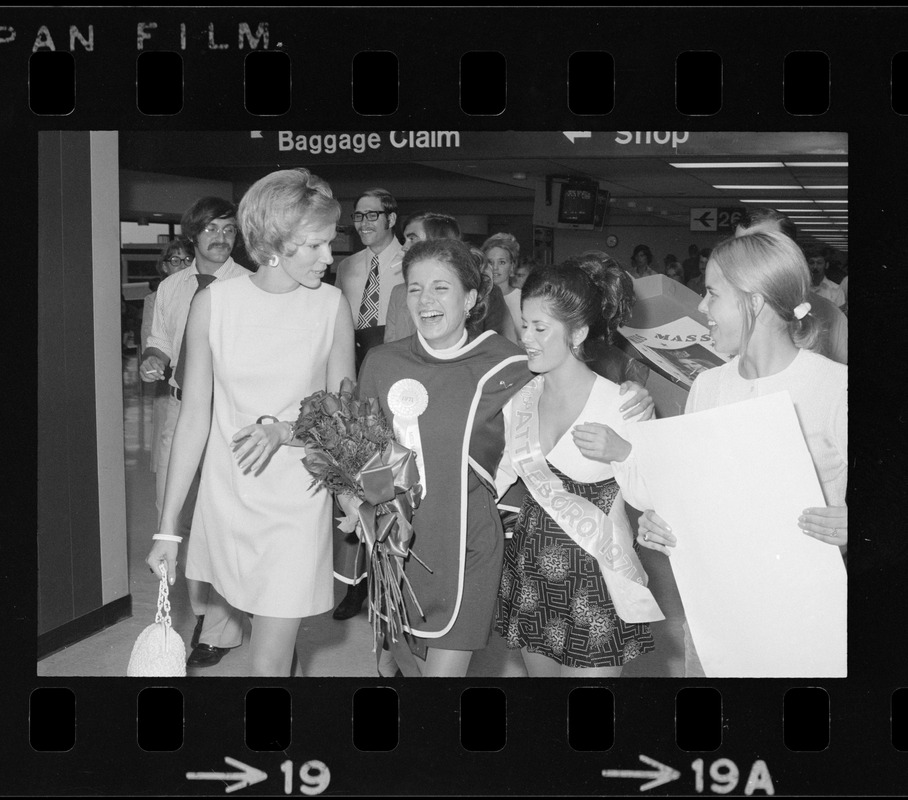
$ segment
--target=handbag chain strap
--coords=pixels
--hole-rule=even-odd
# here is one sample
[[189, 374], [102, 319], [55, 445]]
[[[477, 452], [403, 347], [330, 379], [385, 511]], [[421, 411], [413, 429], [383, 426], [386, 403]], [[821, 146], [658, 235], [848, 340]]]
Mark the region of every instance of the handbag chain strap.
[[168, 629], [172, 624], [170, 614], [171, 608], [169, 598], [169, 592], [167, 578], [166, 562], [161, 562], [161, 571], [162, 575], [159, 587], [159, 591], [157, 603], [157, 611], [155, 619], [155, 623], [159, 623], [163, 622]]

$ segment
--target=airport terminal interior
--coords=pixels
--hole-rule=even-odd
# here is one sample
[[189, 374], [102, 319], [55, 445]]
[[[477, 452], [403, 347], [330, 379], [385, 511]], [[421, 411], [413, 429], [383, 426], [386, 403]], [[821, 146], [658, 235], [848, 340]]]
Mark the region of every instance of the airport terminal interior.
[[[332, 265], [363, 248], [350, 217], [363, 190], [381, 186], [397, 199], [399, 223], [417, 211], [441, 212], [456, 217], [465, 239], [478, 246], [494, 233], [511, 233], [519, 243], [521, 263], [551, 264], [588, 250], [605, 251], [663, 292], [670, 262], [679, 264], [734, 234], [737, 223], [753, 208], [771, 208], [788, 216], [798, 229], [798, 244], [822, 248], [830, 281], [841, 283], [848, 275], [848, 142], [844, 134], [663, 131], [472, 132], [454, 131], [309, 132], [305, 131], [120, 132], [42, 132], [40, 141], [39, 416], [65, 420], [66, 459], [57, 458], [53, 442], [39, 442], [38, 615], [38, 676], [124, 676], [134, 641], [154, 618], [159, 584], [144, 562], [157, 526], [153, 462], [155, 384], [140, 381], [143, 301], [160, 279], [157, 266], [163, 246], [179, 234], [182, 213], [201, 196], [219, 196], [238, 204], [249, 186], [272, 170], [305, 167], [327, 181], [342, 207]], [[335, 620], [330, 612], [303, 619], [296, 644], [304, 676], [374, 677], [377, 669], [366, 608], [349, 620]], [[493, 631], [488, 647], [474, 655], [467, 677], [525, 677], [522, 657]], [[668, 676], [667, 621], [652, 624], [656, 647], [625, 666], [625, 677]], [[192, 677], [250, 675], [247, 620], [244, 643], [212, 666], [189, 670]], [[195, 623], [182, 575], [170, 594], [172, 623], [188, 647]], [[658, 380], [657, 414], [668, 415], [681, 409], [688, 388], [651, 364]], [[255, 267], [239, 241], [233, 259], [249, 268]], [[335, 605], [343, 599], [347, 586], [335, 580]], [[642, 246], [649, 255], [648, 271], [636, 257]], [[681, 280], [677, 291], [698, 293]]]

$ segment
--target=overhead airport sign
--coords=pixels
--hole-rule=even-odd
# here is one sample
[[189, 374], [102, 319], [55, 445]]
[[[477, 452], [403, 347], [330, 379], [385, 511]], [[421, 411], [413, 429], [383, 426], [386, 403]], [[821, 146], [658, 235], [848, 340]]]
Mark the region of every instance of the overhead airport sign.
[[717, 208], [690, 208], [690, 230], [696, 232], [705, 232], [709, 231], [713, 232], [717, 231]]
[[488, 159], [582, 157], [596, 158], [714, 156], [786, 156], [822, 153], [842, 157], [848, 155], [846, 134], [814, 132], [750, 133], [675, 131], [577, 131], [515, 132], [411, 130], [367, 131], [250, 130], [240, 131], [153, 131], [125, 131], [120, 133], [121, 162], [124, 168], [156, 172], [180, 172], [183, 167], [195, 169], [206, 165], [271, 168], [331, 164], [432, 162], [449, 160], [462, 161]]
[[733, 232], [747, 211], [742, 207], [714, 207], [710, 208], [690, 208], [690, 231], [695, 232]]

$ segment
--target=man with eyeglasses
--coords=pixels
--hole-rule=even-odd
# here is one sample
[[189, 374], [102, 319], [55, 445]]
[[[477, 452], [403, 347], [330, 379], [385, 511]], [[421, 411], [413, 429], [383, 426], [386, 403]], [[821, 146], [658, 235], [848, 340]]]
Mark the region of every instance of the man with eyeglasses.
[[[190, 266], [167, 277], [159, 284], [150, 334], [139, 371], [144, 382], [163, 380], [168, 366], [172, 368], [169, 384], [170, 396], [157, 450], [156, 503], [159, 517], [162, 509], [170, 452], [182, 397], [181, 381], [182, 377], [183, 339], [191, 302], [196, 292], [214, 280], [225, 280], [251, 273], [231, 258], [237, 235], [236, 209], [233, 203], [218, 197], [204, 197], [195, 202], [183, 215], [181, 221], [182, 235], [192, 242], [196, 256]], [[242, 615], [234, 609], [208, 584], [188, 580], [190, 601], [198, 619], [191, 643], [192, 651], [187, 662], [188, 667], [204, 667], [216, 665], [229, 650], [242, 644]], [[181, 513], [180, 536], [189, 535], [199, 478], [198, 474]]]
[[352, 219], [364, 249], [344, 259], [337, 268], [337, 284], [350, 304], [355, 317], [356, 361], [357, 371], [369, 347], [383, 343], [384, 331], [389, 298], [394, 286], [403, 282], [402, 269], [403, 250], [393, 231], [397, 218], [397, 202], [386, 189], [374, 188], [363, 192], [356, 204]]
[[[397, 217], [397, 204], [390, 192], [381, 188], [366, 189], [356, 202], [352, 219], [364, 249], [344, 259], [337, 268], [337, 285], [342, 291], [354, 314], [356, 369], [358, 370], [368, 350], [373, 346], [383, 343], [387, 311], [392, 288], [403, 282], [402, 267], [403, 249], [393, 230]], [[335, 531], [335, 574], [349, 585], [347, 594], [335, 610], [333, 616], [337, 620], [351, 619], [361, 611], [366, 595], [366, 583], [361, 565], [356, 563], [357, 545], [356, 536]]]

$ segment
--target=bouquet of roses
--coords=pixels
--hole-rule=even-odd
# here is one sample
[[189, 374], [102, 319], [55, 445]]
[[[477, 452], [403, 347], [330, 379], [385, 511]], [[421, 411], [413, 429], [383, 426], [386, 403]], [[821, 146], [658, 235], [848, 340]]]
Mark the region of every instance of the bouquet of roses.
[[346, 515], [339, 527], [344, 532], [358, 531], [361, 546], [365, 545], [368, 554], [369, 616], [373, 626], [374, 646], [379, 640], [383, 618], [393, 642], [409, 622], [403, 592], [406, 588], [419, 613], [423, 613], [404, 570], [404, 560], [411, 555], [426, 566], [410, 548], [413, 532], [411, 521], [421, 495], [415, 453], [397, 442], [376, 398], [354, 399], [354, 383], [346, 377], [337, 393], [319, 391], [303, 400], [292, 436], [305, 445], [307, 454], [301, 461], [313, 477], [312, 486], [325, 487], [341, 500], [347, 494]]

